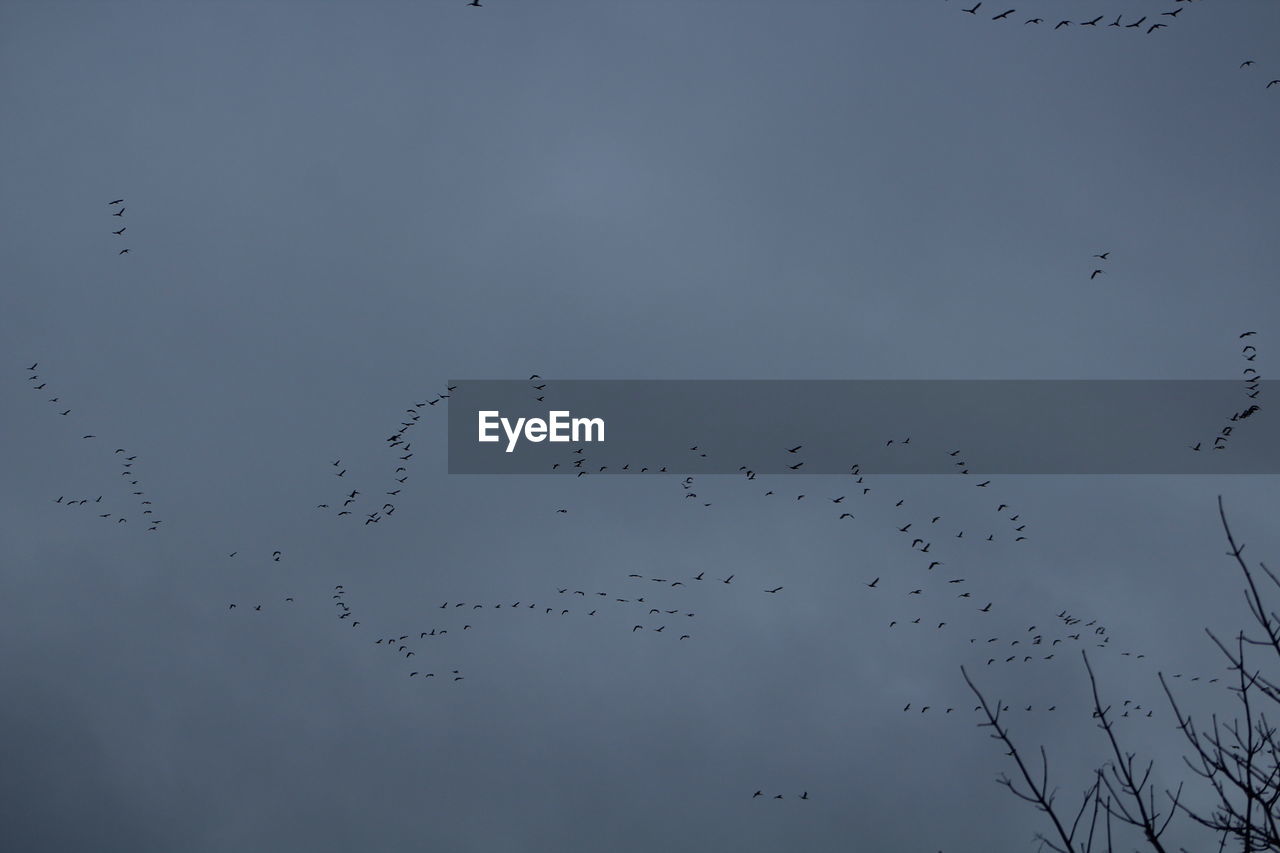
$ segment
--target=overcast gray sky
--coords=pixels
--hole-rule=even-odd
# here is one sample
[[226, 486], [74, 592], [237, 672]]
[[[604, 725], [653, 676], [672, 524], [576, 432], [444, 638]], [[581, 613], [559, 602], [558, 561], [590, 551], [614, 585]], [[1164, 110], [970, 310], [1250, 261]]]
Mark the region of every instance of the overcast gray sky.
[[[1179, 779], [1179, 744], [1154, 675], [1182, 673], [1189, 707], [1230, 709], [1203, 627], [1232, 630], [1242, 607], [1214, 505], [1220, 492], [1251, 555], [1280, 561], [1274, 477], [1004, 477], [980, 493], [958, 478], [877, 478], [867, 496], [843, 478], [705, 479], [687, 500], [677, 478], [449, 477], [442, 404], [421, 407], [406, 465], [384, 447], [409, 410], [463, 379], [924, 379], [1237, 378], [1241, 332], [1252, 329], [1264, 375], [1276, 347], [1280, 93], [1280, 6], [1258, 0], [1025, 0], [1007, 21], [961, 12], [962, 0], [646, 2], [173, 2], [6, 0], [0, 4], [0, 94], [5, 197], [0, 213], [3, 486], [0, 490], [0, 826], [11, 849], [127, 851], [936, 851], [1030, 850], [1041, 818], [993, 782], [1005, 759], [976, 722], [958, 667], [1015, 708], [1014, 736], [1046, 747], [1065, 798], [1104, 757], [1082, 690], [1081, 642], [1063, 640], [1052, 659], [986, 665], [996, 651], [1067, 636], [1059, 611], [1107, 626], [1108, 646], [1092, 650], [1104, 687], [1155, 712], [1124, 726], [1130, 747], [1155, 757], [1161, 785]], [[932, 571], [896, 529], [939, 516]], [[1142, 28], [1079, 26], [1096, 15], [1150, 18]], [[374, 641], [407, 634], [414, 658]], [[335, 515], [350, 489], [362, 491], [350, 517]], [[828, 501], [847, 492], [854, 521]], [[394, 515], [360, 523], [388, 499]], [[341, 583], [350, 617], [330, 598]]]

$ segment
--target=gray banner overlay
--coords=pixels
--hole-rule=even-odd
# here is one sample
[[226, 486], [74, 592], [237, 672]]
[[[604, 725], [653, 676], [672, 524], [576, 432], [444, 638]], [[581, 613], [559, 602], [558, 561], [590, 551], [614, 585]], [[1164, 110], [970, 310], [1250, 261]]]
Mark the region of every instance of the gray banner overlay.
[[[453, 474], [560, 474], [570, 476], [657, 473], [700, 474], [971, 474], [1280, 474], [1280, 443], [1274, 423], [1263, 411], [1270, 383], [1249, 376], [1236, 380], [906, 380], [454, 380], [449, 407], [449, 471]], [[571, 419], [603, 420], [603, 442], [597, 424], [579, 423], [578, 440], [552, 441], [517, 427], [520, 419], [562, 420], [561, 432], [572, 440]], [[480, 412], [490, 413], [494, 442], [479, 442]], [[514, 445], [507, 430], [518, 430]]]

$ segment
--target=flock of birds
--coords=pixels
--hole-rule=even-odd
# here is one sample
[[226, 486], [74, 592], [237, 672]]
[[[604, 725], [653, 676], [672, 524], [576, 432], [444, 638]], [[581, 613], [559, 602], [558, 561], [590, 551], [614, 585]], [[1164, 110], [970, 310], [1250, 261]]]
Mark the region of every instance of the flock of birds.
[[[1243, 409], [1233, 412], [1221, 428], [1218, 434], [1208, 446], [1217, 451], [1225, 450], [1234, 432], [1242, 422], [1254, 416], [1261, 408], [1257, 401], [1260, 395], [1262, 378], [1257, 369], [1251, 365], [1256, 361], [1258, 352], [1257, 347], [1247, 341], [1256, 335], [1256, 331], [1247, 331], [1239, 334], [1239, 341], [1246, 341], [1242, 344], [1241, 357], [1247, 365], [1242, 369], [1245, 398], [1251, 401]], [[1204, 449], [1204, 442], [1199, 441], [1189, 447], [1192, 451], [1199, 452]]]
[[[1097, 27], [1133, 29], [1151, 34], [1161, 29], [1167, 28], [1184, 11], [1181, 6], [1172, 10], [1162, 12], [1154, 16], [1144, 15], [1128, 22], [1122, 13], [1109, 23], [1104, 23], [1108, 17], [1105, 13], [1084, 21], [1074, 21], [1070, 19], [1061, 19], [1051, 27], [1054, 31], [1074, 25], [1085, 27]], [[1008, 21], [1019, 10], [1010, 8], [991, 16], [992, 21]], [[977, 16], [983, 8], [983, 2], [976, 2], [971, 8], [961, 8], [962, 12]], [[1046, 19], [1039, 17], [1032, 17], [1024, 20], [1023, 25], [1037, 25], [1046, 24]], [[1192, 0], [1174, 0], [1175, 3], [1192, 2]]]
[[[1005, 501], [993, 498], [993, 521], [978, 527], [950, 522], [944, 514], [909, 504], [908, 499], [870, 482], [855, 463], [848, 473], [851, 486], [820, 497], [796, 490], [785, 503], [818, 508], [843, 525], [861, 518], [890, 519], [888, 532], [902, 542], [904, 560], [891, 574], [882, 572], [861, 582], [869, 595], [888, 595], [887, 608], [915, 607], [886, 621], [889, 629], [923, 625], [942, 632], [956, 624], [955, 617], [938, 608], [964, 604], [985, 618], [998, 609], [993, 596], [976, 597], [969, 578], [946, 570], [956, 549], [1005, 542], [1015, 544], [1030, 541], [1025, 513]], [[734, 573], [714, 577], [702, 570], [696, 574], [663, 576], [629, 573], [627, 581], [658, 586], [625, 591], [557, 587], [557, 601], [446, 601], [438, 604], [439, 615], [428, 623], [382, 632], [371, 644], [390, 648], [403, 658], [407, 677], [463, 679], [462, 672], [434, 667], [430, 673], [410, 661], [457, 637], [495, 626], [484, 616], [499, 611], [530, 614], [543, 618], [611, 618], [622, 632], [669, 636], [678, 643], [695, 638], [687, 628], [698, 615], [679, 599], [684, 592], [700, 585], [728, 587], [748, 582]], [[986, 666], [1055, 661], [1065, 647], [1114, 649], [1107, 626], [1075, 616], [1064, 609], [1046, 626], [1007, 627], [990, 635], [974, 633], [966, 640]], [[413, 453], [407, 434], [420, 423], [420, 410], [446, 402], [453, 385], [441, 395], [415, 403], [385, 443], [395, 453], [394, 489], [385, 491], [389, 498], [404, 485]], [[594, 463], [584, 446], [570, 450], [565, 461], [552, 463], [552, 470], [577, 475], [666, 473], [674, 466], [626, 464], [612, 468]], [[973, 488], [990, 489], [993, 481], [972, 473], [961, 449], [942, 450], [961, 479]], [[753, 466], [742, 465], [739, 479], [765, 501], [783, 499], [785, 494], [760, 482]], [[340, 584], [331, 594], [337, 617], [355, 628], [362, 625], [346, 602], [346, 588]], [[679, 479], [681, 499], [710, 509], [716, 502], [700, 497], [695, 476]], [[801, 474], [805, 462], [802, 443], [780, 449], [790, 470]], [[956, 704], [911, 701], [902, 710], [953, 714]], [[343, 494], [342, 506], [320, 504], [318, 508], [351, 515], [350, 506], [365, 494], [354, 488]], [[1122, 717], [1153, 717], [1155, 712], [1130, 698], [1124, 700]], [[910, 436], [886, 439], [885, 445], [906, 452], [926, 452]], [[528, 380], [534, 401], [545, 402], [548, 384], [535, 373]], [[363, 516], [364, 525], [373, 524], [394, 512], [394, 504], [388, 502]], [[759, 595], [780, 595], [785, 584], [756, 584]], [[335, 477], [346, 479], [349, 471], [339, 459], [329, 461]], [[1135, 648], [1116, 652], [1139, 662], [1148, 656]], [[1191, 673], [1185, 680], [1213, 684], [1220, 679]], [[709, 455], [704, 447], [692, 444], [687, 450], [701, 458]], [[1247, 343], [1244, 358], [1256, 359], [1256, 348]], [[1056, 711], [1055, 703], [1040, 707], [1040, 711]], [[569, 507], [559, 507], [554, 513], [568, 515]], [[1030, 712], [1038, 706], [1019, 706]]]
[[[144, 489], [140, 473], [137, 468], [139, 454], [123, 447], [116, 447], [112, 454], [120, 466], [119, 474], [128, 493], [126, 497], [134, 506], [132, 510], [122, 510], [115, 497], [103, 505], [104, 496], [120, 489], [108, 489], [95, 497], [62, 495], [49, 499], [57, 505], [68, 508], [86, 509], [94, 512], [98, 518], [117, 524], [127, 524], [131, 516], [126, 512], [135, 512], [143, 523], [145, 532], [157, 532], [163, 520], [155, 517], [154, 503]], [[37, 372], [40, 362], [35, 362], [26, 368], [29, 387], [36, 392], [51, 393], [47, 380]], [[60, 394], [47, 398], [47, 403], [58, 410], [57, 416], [69, 417], [74, 413], [70, 407], [63, 408], [66, 404]], [[81, 440], [97, 440], [97, 434], [88, 433], [81, 436]]]
[[[385, 447], [396, 457], [393, 463], [394, 468], [383, 492], [378, 498], [398, 498], [410, 476], [409, 466], [416, 455], [408, 438], [408, 431], [416, 427], [421, 419], [421, 411], [426, 407], [433, 407], [448, 399], [455, 386], [448, 386], [446, 391], [428, 399], [415, 403], [404, 411], [398, 426], [385, 440]], [[315, 509], [332, 511], [340, 518], [361, 518], [365, 526], [379, 523], [393, 515], [396, 510], [395, 502], [386, 500], [370, 512], [364, 513], [360, 499], [371, 495], [352, 487], [350, 492], [343, 492], [325, 502], [316, 505]], [[329, 462], [334, 476], [345, 480], [348, 470], [341, 458]], [[360, 511], [363, 516], [355, 516]]]
[[[887, 596], [876, 609], [888, 616], [886, 628], [900, 630], [920, 625], [941, 633], [961, 627], [949, 608], [966, 605], [977, 619], [995, 619], [995, 595], [979, 596], [981, 584], [949, 567], [966, 563], [958, 549], [1028, 541], [1030, 530], [1023, 511], [988, 493], [993, 481], [972, 473], [961, 449], [943, 449], [961, 483], [980, 489], [991, 504], [990, 521], [974, 528], [869, 481], [856, 464], [848, 470], [848, 486], [819, 496], [798, 490], [782, 493], [785, 476], [768, 489], [751, 465], [740, 465], [738, 481], [762, 501], [812, 507], [842, 525], [865, 519], [888, 524], [884, 534], [901, 542], [903, 561], [860, 581], [866, 595]], [[560, 586], [551, 601], [444, 601], [436, 606], [437, 615], [423, 624], [376, 632], [367, 642], [393, 652], [409, 679], [457, 684], [467, 679], [461, 667], [444, 663], [458, 638], [499, 627], [493, 618], [606, 619], [624, 633], [666, 637], [678, 644], [694, 640], [697, 613], [683, 596], [694, 587], [721, 588], [755, 586], [758, 595], [778, 596], [788, 588], [783, 583], [751, 582], [732, 572], [715, 577], [704, 570], [695, 574], [651, 575], [634, 572], [627, 575], [628, 589], [603, 590]], [[1063, 609], [1046, 627], [990, 623], [995, 630], [983, 633], [969, 624], [967, 642], [978, 664], [1046, 665], [1068, 647], [1108, 649], [1139, 662], [1148, 656], [1136, 649], [1117, 650], [1107, 627], [1094, 619], [1084, 620]], [[365, 526], [381, 523], [396, 512], [394, 500], [405, 486], [415, 454], [409, 436], [420, 423], [423, 411], [444, 405], [456, 386], [448, 386], [444, 392], [412, 404], [384, 442], [392, 471], [383, 493], [370, 501], [359, 487], [346, 490], [350, 471], [340, 458], [329, 460], [330, 475], [345, 482], [339, 496], [316, 506], [341, 518], [360, 518]], [[594, 465], [584, 445], [568, 452], [569, 458], [552, 466], [563, 473], [667, 473], [671, 465]], [[138, 454], [116, 447], [122, 476], [152, 532], [160, 525], [135, 470]], [[357, 630], [369, 630], [349, 605], [346, 585], [338, 583], [329, 594], [335, 618]], [[903, 713], [952, 715], [962, 703], [930, 699], [906, 701]], [[1240, 334], [1251, 400], [1257, 392], [1255, 332]], [[692, 475], [678, 480], [682, 502], [694, 501], [704, 509], [714, 506]], [[778, 449], [792, 472], [803, 473], [805, 447], [799, 444]], [[1156, 711], [1126, 697], [1119, 716], [1150, 719]], [[905, 452], [929, 452], [909, 436], [886, 439], [886, 446]], [[548, 385], [536, 373], [528, 379], [534, 399], [544, 403]], [[100, 505], [102, 495], [92, 499], [59, 497], [53, 501], [64, 506]], [[32, 390], [45, 391], [47, 387], [33, 362], [28, 368]], [[1055, 712], [1056, 703], [1018, 705], [1025, 711]], [[242, 607], [231, 601], [227, 611], [263, 612], [263, 603]], [[1185, 680], [1215, 685], [1220, 679], [1192, 673]], [[123, 525], [129, 518], [120, 513], [98, 512], [99, 516]], [[1260, 409], [1255, 402], [1230, 420], [1245, 420]], [[1232, 429], [1228, 425], [1213, 446], [1223, 448]], [[707, 457], [707, 448], [691, 444], [688, 452]], [[285, 551], [276, 548], [269, 560], [280, 563]], [[289, 594], [281, 603], [291, 607], [298, 598]], [[56, 395], [47, 402], [62, 405]], [[554, 511], [568, 516], [568, 507]]]
[[[849, 468], [847, 485], [820, 495], [794, 490], [782, 493], [785, 476], [767, 488], [750, 464], [738, 466], [739, 480], [759, 500], [814, 507], [842, 526], [865, 519], [890, 525], [882, 533], [901, 542], [902, 561], [860, 581], [866, 595], [886, 596], [879, 606], [884, 611], [902, 610], [887, 620], [887, 630], [923, 626], [942, 632], [954, 624], [957, 616], [945, 608], [966, 607], [970, 618], [993, 619], [994, 595], [976, 595], [982, 586], [951, 566], [966, 564], [960, 549], [1029, 541], [1030, 533], [1023, 511], [991, 494], [992, 481], [972, 473], [961, 449], [940, 448], [963, 483], [982, 490], [991, 514], [977, 526], [965, 524], [869, 481], [856, 463]], [[732, 572], [720, 577], [701, 572], [672, 576], [629, 573], [626, 590], [556, 587], [556, 597], [542, 601], [443, 601], [429, 623], [378, 632], [369, 644], [391, 650], [402, 662], [407, 677], [458, 684], [467, 677], [458, 666], [437, 664], [457, 637], [492, 628], [495, 611], [544, 618], [609, 618], [626, 634], [661, 635], [678, 644], [693, 640], [697, 613], [683, 596], [694, 587], [754, 586], [760, 595], [778, 596], [788, 589], [783, 583], [747, 581]], [[384, 441], [390, 477], [366, 491], [356, 487], [342, 458], [329, 459], [328, 473], [343, 484], [335, 495], [314, 506], [339, 518], [360, 520], [365, 527], [391, 519], [417, 454], [410, 439], [426, 411], [444, 407], [457, 386], [449, 386], [442, 392], [411, 404]], [[1114, 649], [1106, 626], [1074, 616], [1064, 609], [1044, 628], [1033, 625], [970, 633], [968, 643], [985, 666], [1050, 662], [1067, 645]], [[1260, 376], [1254, 366], [1258, 353], [1251, 330], [1240, 335], [1247, 408], [1233, 414], [1210, 446], [1224, 450], [1236, 426], [1259, 411]], [[121, 481], [150, 532], [161, 525], [137, 470], [139, 454], [119, 446], [110, 454], [119, 462]], [[614, 469], [592, 461], [585, 446], [571, 450], [551, 470], [583, 477], [590, 473], [665, 473], [679, 465], [622, 465]], [[106, 491], [96, 496], [59, 496], [50, 500], [63, 507], [89, 508], [112, 524], [127, 524], [131, 515], [102, 505]], [[329, 594], [336, 619], [357, 630], [365, 625], [348, 604], [346, 586], [338, 583]], [[709, 510], [716, 503], [692, 475], [679, 480], [681, 500]], [[912, 700], [903, 705], [902, 712], [952, 714], [959, 704]], [[778, 448], [789, 471], [804, 474], [804, 444]], [[887, 439], [884, 445], [905, 453], [931, 452], [909, 436]], [[34, 362], [27, 367], [29, 388], [37, 392], [52, 393]], [[545, 403], [549, 384], [533, 373], [528, 379], [531, 398]], [[1151, 718], [1155, 711], [1126, 698], [1121, 716]], [[46, 399], [60, 417], [74, 414], [57, 394]], [[227, 611], [263, 612], [262, 602], [242, 607], [231, 601]], [[1128, 648], [1118, 654], [1142, 661], [1148, 655]], [[1190, 675], [1188, 682], [1217, 683], [1219, 678]], [[694, 444], [687, 451], [705, 459], [708, 449]], [[270, 552], [272, 563], [284, 559], [283, 548]], [[1092, 256], [1105, 264], [1110, 251]], [[1105, 273], [1099, 266], [1089, 275], [1091, 280]], [[288, 595], [282, 604], [293, 605], [297, 597]], [[554, 511], [568, 516], [568, 506]], [[1055, 703], [1040, 708], [1056, 712]], [[766, 796], [758, 789], [751, 799]]]
[[[118, 205], [123, 205], [125, 199], [117, 199], [108, 203], [108, 206], [119, 206], [117, 210], [111, 214], [114, 217], [123, 217], [126, 208]], [[120, 230], [111, 232], [116, 236], [123, 236], [128, 227], [121, 224]], [[130, 253], [130, 249], [127, 247], [118, 251], [118, 255], [122, 255]]]
[[[1022, 18], [1022, 26], [1043, 25], [1053, 31], [1074, 27], [1084, 28], [1132, 30], [1150, 35], [1176, 24], [1186, 7], [1179, 5], [1173, 9], [1139, 16], [1119, 14], [1112, 20], [1108, 14], [1100, 14], [1086, 20], [1076, 20], [1068, 18], [1048, 19], [1038, 16]], [[1007, 8], [990, 15], [990, 20], [997, 22], [1011, 22], [1020, 19], [1014, 17], [1019, 8]], [[985, 16], [993, 10], [989, 7], [984, 8], [984, 2], [977, 2], [970, 7], [960, 7], [960, 11], [975, 16]], [[1254, 60], [1248, 59], [1240, 62], [1239, 69], [1251, 69], [1257, 64]], [[1280, 85], [1280, 79], [1269, 79], [1263, 88], [1269, 89]], [[1196, 0], [1172, 0], [1176, 3], [1190, 3]]]

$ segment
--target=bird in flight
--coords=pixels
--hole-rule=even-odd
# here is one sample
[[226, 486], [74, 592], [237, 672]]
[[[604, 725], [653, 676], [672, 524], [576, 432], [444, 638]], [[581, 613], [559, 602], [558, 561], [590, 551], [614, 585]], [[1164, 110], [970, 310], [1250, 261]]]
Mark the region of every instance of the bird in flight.
[[879, 581], [881, 577], [877, 577], [870, 583], [866, 584], [868, 588], [875, 588]]
[[1095, 254], [1093, 257], [1098, 259], [1107, 260], [1111, 251], [1109, 251], [1099, 254]]
[[110, 205], [109, 206], [118, 204], [122, 203], [125, 199], [118, 199], [107, 203]]
[[977, 11], [983, 3], [979, 2], [975, 6], [970, 9], [963, 9], [961, 10], [967, 13], [976, 15]]
[[992, 20], [1001, 20], [1006, 18], [1017, 9], [1011, 9], [992, 17]]
[[1255, 64], [1253, 60], [1247, 60], [1243, 62], [1238, 66], [1242, 69], [1251, 66]]
[[1095, 269], [1090, 276], [1090, 281], [1097, 277], [1096, 276], [1100, 274], [1104, 274], [1105, 271], [1100, 269]]
[[111, 215], [116, 216], [122, 216], [126, 209], [126, 208], [122, 207], [121, 209], [113, 214]]
[[781, 586], [773, 589], [767, 589], [763, 591], [773, 594], [779, 592], [784, 588]]
[[124, 254], [129, 253], [130, 249], [126, 248], [119, 251], [118, 254]]
[[1273, 86], [1280, 85], [1280, 79], [1277, 79], [1269, 81], [1265, 88], [1269, 89]]
[[122, 228], [118, 231], [111, 232], [115, 235], [119, 236], [123, 234], [125, 230], [128, 230], [126, 228]]

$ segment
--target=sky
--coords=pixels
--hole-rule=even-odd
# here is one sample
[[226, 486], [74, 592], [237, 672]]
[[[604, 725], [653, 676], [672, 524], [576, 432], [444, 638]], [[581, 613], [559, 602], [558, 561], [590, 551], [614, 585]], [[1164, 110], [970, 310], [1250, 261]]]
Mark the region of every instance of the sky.
[[[1045, 821], [995, 782], [1008, 760], [980, 727], [960, 667], [1008, 711], [1016, 741], [1045, 749], [1064, 800], [1087, 786], [1106, 746], [1093, 724], [1080, 652], [1087, 649], [1105, 693], [1153, 712], [1121, 722], [1128, 747], [1155, 760], [1160, 786], [1177, 786], [1184, 751], [1156, 678], [1163, 671], [1194, 713], [1232, 710], [1220, 657], [1204, 633], [1243, 627], [1241, 589], [1216, 512], [1219, 494], [1251, 558], [1280, 560], [1274, 476], [1002, 476], [980, 493], [960, 477], [708, 477], [683, 490], [683, 476], [469, 476], [448, 474], [447, 385], [499, 379], [1238, 379], [1246, 329], [1265, 375], [1278, 331], [1275, 144], [1280, 114], [1280, 6], [1260, 1], [1027, 0], [1005, 21], [989, 3], [966, 15], [959, 0], [613, 2], [176, 2], [9, 0], [0, 4], [0, 93], [5, 202], [0, 208], [0, 448], [0, 673], [0, 823], [13, 850], [187, 851], [264, 850], [639, 851], [1032, 850]], [[899, 528], [936, 527], [932, 568]], [[1191, 850], [1205, 842], [1184, 820], [1169, 832]], [[1144, 27], [1081, 27], [1099, 13]], [[411, 460], [386, 447], [404, 422]]]

